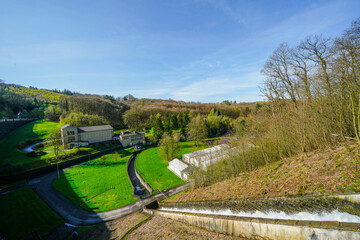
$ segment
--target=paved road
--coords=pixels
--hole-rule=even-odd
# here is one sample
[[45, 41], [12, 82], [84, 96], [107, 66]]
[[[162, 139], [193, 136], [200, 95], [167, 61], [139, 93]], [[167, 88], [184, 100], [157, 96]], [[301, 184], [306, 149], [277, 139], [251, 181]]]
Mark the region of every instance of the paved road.
[[45, 202], [59, 215], [64, 218], [65, 222], [75, 225], [89, 225], [112, 220], [122, 217], [140, 210], [147, 204], [156, 199], [160, 200], [160, 201], [185, 190], [189, 186], [185, 184], [162, 192], [151, 196], [149, 198], [143, 199], [121, 208], [105, 212], [98, 213], [90, 212], [82, 209], [55, 190], [52, 186], [52, 182], [57, 176], [56, 171], [51, 173], [47, 174], [29, 181], [31, 187], [40, 197]]

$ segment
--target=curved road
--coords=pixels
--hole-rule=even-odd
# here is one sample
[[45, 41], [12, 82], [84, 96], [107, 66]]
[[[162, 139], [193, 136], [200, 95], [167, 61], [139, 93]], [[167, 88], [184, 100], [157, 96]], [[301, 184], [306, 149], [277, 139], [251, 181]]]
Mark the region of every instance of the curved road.
[[[83, 210], [54, 189], [52, 185], [53, 180], [57, 177], [57, 171], [32, 179], [29, 183], [30, 187], [38, 194], [41, 199], [45, 202], [68, 223], [75, 225], [89, 225], [106, 221], [117, 219], [140, 210], [147, 204], [156, 199], [160, 200], [160, 201], [185, 190], [189, 186], [185, 184], [156, 194], [121, 208], [105, 212], [96, 213]], [[68, 170], [69, 169], [64, 169], [64, 171]]]

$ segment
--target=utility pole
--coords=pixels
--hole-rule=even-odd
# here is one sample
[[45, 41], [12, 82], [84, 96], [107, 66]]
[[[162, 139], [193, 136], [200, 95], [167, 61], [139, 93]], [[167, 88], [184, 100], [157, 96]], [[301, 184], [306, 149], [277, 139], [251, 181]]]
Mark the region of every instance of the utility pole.
[[87, 205], [87, 199], [86, 190], [86, 186], [85, 181], [83, 181], [84, 185], [85, 195], [85, 199]]

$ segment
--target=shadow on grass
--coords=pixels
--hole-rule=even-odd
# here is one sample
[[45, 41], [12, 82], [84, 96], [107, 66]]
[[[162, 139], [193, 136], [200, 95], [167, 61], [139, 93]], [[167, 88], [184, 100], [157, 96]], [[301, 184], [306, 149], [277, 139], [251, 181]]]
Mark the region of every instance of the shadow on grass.
[[[130, 204], [138, 200], [133, 196], [133, 189], [127, 171], [127, 164], [131, 156], [122, 156], [132, 154], [132, 149], [121, 149], [115, 153], [113, 153], [97, 158], [70, 169], [61, 174], [60, 177], [55, 179], [52, 184], [55, 189], [79, 207], [91, 213], [92, 216], [96, 216], [99, 212], [113, 210]], [[102, 231], [101, 239], [111, 239], [111, 231], [106, 227]], [[79, 228], [81, 240], [81, 231], [89, 228]]]
[[75, 190], [79, 189], [79, 187], [73, 186], [69, 183], [75, 181], [71, 179], [68, 179], [64, 173], [60, 175], [60, 177], [55, 179], [52, 184], [54, 188], [62, 194], [76, 205], [87, 211], [96, 213], [95, 212], [96, 208], [91, 208], [85, 204], [84, 204], [86, 201], [86, 197], [81, 195], [79, 196], [80, 195], [73, 190]]

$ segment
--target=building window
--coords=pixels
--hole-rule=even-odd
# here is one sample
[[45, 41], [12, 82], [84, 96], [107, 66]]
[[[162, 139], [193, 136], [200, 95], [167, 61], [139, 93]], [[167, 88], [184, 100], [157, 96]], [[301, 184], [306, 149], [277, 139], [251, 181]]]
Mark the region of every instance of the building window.
[[67, 131], [67, 135], [75, 135], [75, 132], [73, 131]]
[[68, 141], [70, 142], [71, 141], [75, 141], [75, 137], [68, 137]]

